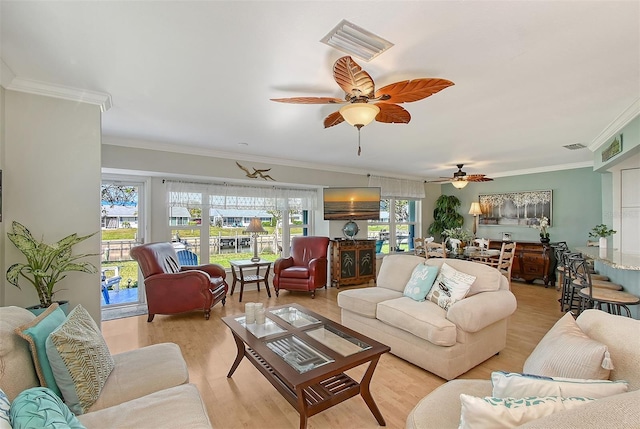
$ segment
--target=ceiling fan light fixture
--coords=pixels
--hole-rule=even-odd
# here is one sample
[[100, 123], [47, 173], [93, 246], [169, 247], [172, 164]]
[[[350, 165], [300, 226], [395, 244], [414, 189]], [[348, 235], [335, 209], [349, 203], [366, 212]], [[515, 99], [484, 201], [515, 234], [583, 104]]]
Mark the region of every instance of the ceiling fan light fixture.
[[469, 181], [463, 180], [456, 180], [452, 182], [451, 182], [454, 187], [458, 189], [461, 189], [467, 186], [468, 182]]
[[368, 62], [393, 46], [392, 43], [344, 19], [324, 37], [320, 41], [325, 44], [339, 50]]
[[380, 111], [379, 107], [373, 104], [363, 103], [354, 103], [343, 106], [339, 111], [346, 122], [353, 126], [365, 126], [372, 122]]

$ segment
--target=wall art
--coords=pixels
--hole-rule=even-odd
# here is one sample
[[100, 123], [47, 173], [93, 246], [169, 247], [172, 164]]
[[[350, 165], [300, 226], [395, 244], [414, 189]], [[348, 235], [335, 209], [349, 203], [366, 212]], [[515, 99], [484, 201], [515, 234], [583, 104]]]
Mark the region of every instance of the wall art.
[[538, 191], [526, 191], [495, 194], [479, 194], [479, 201], [483, 212], [479, 219], [479, 225], [507, 225], [531, 227], [539, 224], [539, 219], [544, 216], [548, 218], [550, 227], [552, 223], [552, 190], [540, 190]]

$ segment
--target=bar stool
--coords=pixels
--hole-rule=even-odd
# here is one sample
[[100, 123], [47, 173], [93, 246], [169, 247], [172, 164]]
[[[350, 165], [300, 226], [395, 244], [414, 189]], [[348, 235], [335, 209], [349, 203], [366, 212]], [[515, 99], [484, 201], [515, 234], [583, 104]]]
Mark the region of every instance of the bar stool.
[[[578, 292], [578, 295], [582, 300], [580, 311], [588, 308], [593, 308], [602, 310], [603, 304], [609, 314], [622, 315], [622, 310], [624, 309], [627, 317], [631, 317], [631, 313], [628, 306], [640, 304], [640, 297], [621, 291], [622, 287], [611, 282], [597, 281], [600, 286], [596, 287], [592, 280], [588, 263], [582, 256], [574, 256], [569, 258], [570, 260], [572, 273], [575, 277], [574, 283], [583, 286]], [[619, 291], [614, 288], [620, 287]], [[604, 284], [609, 282], [609, 285]]]
[[566, 242], [558, 242], [550, 245], [550, 247], [554, 250], [554, 254], [556, 262], [556, 273], [557, 273], [556, 277], [557, 281], [556, 290], [561, 290], [563, 284], [564, 278], [563, 280], [564, 274], [564, 267], [562, 264], [562, 253], [568, 251], [568, 246]]

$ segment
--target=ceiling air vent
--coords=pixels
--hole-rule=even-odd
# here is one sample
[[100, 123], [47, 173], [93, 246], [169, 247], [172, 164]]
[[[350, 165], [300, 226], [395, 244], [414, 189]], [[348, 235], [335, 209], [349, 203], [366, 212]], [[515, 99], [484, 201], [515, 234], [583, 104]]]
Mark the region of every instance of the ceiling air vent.
[[346, 20], [342, 20], [338, 25], [321, 40], [321, 42], [350, 55], [368, 62], [393, 46], [392, 43], [352, 23]]
[[586, 148], [586, 146], [582, 144], [578, 143], [574, 144], [564, 145], [563, 147], [568, 149], [571, 150], [576, 150]]

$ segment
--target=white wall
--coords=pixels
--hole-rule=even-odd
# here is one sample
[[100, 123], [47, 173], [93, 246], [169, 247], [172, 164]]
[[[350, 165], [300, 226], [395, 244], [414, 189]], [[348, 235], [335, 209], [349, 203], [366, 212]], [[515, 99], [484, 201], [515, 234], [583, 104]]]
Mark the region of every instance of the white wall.
[[[2, 246], [4, 251], [1, 295], [5, 305], [29, 306], [39, 303], [35, 289], [28, 283], [24, 283], [21, 290], [6, 284], [4, 269], [15, 262], [24, 261], [23, 256], [5, 236], [13, 220], [18, 221], [27, 227], [36, 238], [44, 237], [47, 243], [53, 243], [70, 234], [86, 235], [100, 231], [100, 218], [101, 114], [98, 106], [7, 90], [4, 94], [3, 128], [4, 132], [3, 181], [3, 223]], [[100, 318], [100, 274], [70, 273], [58, 286], [62, 291], [55, 295], [56, 300], [69, 300], [72, 307], [81, 303], [99, 324]], [[75, 253], [92, 253], [97, 255], [86, 259], [99, 267], [100, 233], [74, 247]]]

